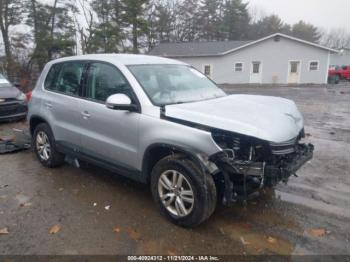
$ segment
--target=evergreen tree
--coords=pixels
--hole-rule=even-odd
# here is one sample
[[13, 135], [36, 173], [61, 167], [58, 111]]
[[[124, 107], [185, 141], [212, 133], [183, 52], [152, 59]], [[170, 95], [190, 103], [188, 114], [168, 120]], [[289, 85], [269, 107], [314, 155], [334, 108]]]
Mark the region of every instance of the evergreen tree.
[[174, 7], [169, 2], [157, 1], [151, 1], [149, 8], [149, 13], [147, 21], [148, 23], [148, 46], [150, 50], [156, 43], [163, 42], [170, 42], [174, 38], [175, 24], [175, 16]]
[[177, 17], [176, 29], [177, 41], [183, 41], [190, 42], [196, 40], [199, 36], [200, 24], [199, 11], [200, 13], [199, 6], [199, 0], [186, 0], [188, 1], [183, 1], [178, 4], [177, 11]]
[[76, 42], [76, 32], [72, 13], [78, 12], [75, 6], [71, 4], [69, 0], [55, 0], [53, 4], [51, 5], [33, 0], [28, 1], [28, 14], [27, 25], [31, 26], [33, 30], [34, 42], [35, 45], [32, 57], [36, 62], [40, 71], [46, 62], [56, 57], [71, 55], [75, 54]]
[[148, 26], [146, 18], [144, 14], [146, 9], [149, 2], [148, 0], [122, 0], [123, 16], [122, 20], [124, 25], [124, 29], [127, 31], [131, 31], [132, 53], [139, 53], [140, 42], [140, 38], [145, 36], [148, 31]]
[[303, 21], [299, 21], [299, 22], [293, 25], [292, 28], [292, 35], [295, 37], [308, 41], [318, 43], [321, 37], [321, 34], [319, 33], [318, 28], [312, 25], [313, 24], [306, 23]]
[[170, 5], [168, 4], [164, 4], [166, 5], [158, 5], [156, 8], [156, 15], [157, 21], [156, 26], [156, 30], [158, 33], [158, 38], [160, 42], [169, 42], [171, 39], [172, 32], [174, 29], [174, 20], [175, 20], [173, 12]]
[[223, 23], [222, 28], [224, 34], [226, 39], [231, 40], [244, 40], [248, 38], [248, 32], [249, 28], [250, 18], [247, 7], [248, 4], [242, 2], [242, 0], [227, 0], [224, 5]]
[[272, 16], [267, 16], [263, 18], [257, 22], [252, 25], [249, 34], [249, 38], [253, 40], [261, 38], [272, 34], [277, 33], [291, 34], [290, 29], [290, 25], [283, 23], [283, 21], [276, 15], [270, 15]]
[[217, 40], [222, 40], [224, 37], [222, 30], [223, 14], [223, 10], [224, 4], [223, 0], [201, 0], [199, 10], [199, 17], [198, 21], [200, 28], [200, 38], [204, 40], [210, 41]]
[[92, 52], [113, 53], [118, 53], [120, 49], [121, 42], [123, 38], [122, 23], [122, 4], [120, 0], [93, 0], [91, 3], [92, 10], [96, 13], [98, 20], [97, 24], [93, 28], [93, 36], [91, 40], [91, 48], [90, 48]]

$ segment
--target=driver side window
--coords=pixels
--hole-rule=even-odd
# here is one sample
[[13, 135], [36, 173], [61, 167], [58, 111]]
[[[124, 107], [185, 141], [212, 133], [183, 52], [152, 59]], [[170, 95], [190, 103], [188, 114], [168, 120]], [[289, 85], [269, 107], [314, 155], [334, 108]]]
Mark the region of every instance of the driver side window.
[[120, 71], [115, 68], [114, 66], [102, 63], [91, 63], [89, 68], [89, 72], [88, 76], [87, 83], [86, 97], [90, 99], [102, 102], [105, 102], [109, 96], [118, 93], [123, 93], [129, 96], [131, 95], [130, 87], [128, 83], [125, 78]]

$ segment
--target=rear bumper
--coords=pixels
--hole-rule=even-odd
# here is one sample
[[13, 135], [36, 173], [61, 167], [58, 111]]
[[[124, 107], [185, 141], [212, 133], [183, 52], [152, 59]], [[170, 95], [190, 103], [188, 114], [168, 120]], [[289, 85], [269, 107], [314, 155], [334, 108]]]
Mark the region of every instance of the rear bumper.
[[14, 102], [9, 102], [1, 103], [0, 106], [0, 122], [15, 120], [25, 118], [27, 114], [28, 109], [27, 102], [16, 101]]

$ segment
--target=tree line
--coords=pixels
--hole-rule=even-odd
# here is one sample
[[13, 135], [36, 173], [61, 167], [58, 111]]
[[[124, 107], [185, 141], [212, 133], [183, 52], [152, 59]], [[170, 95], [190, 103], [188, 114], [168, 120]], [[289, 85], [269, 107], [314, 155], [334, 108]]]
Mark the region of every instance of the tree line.
[[322, 34], [318, 28], [311, 24], [301, 21], [292, 25], [285, 23], [276, 15], [256, 17], [249, 11], [249, 4], [239, 0], [53, 0], [49, 1], [37, 0], [0, 0], [0, 28], [2, 36], [3, 48], [5, 54], [2, 71], [12, 80], [17, 76], [25, 75], [29, 76], [34, 72], [40, 72], [46, 63], [54, 58], [72, 55], [79, 53], [117, 53], [121, 52], [134, 53], [146, 52], [160, 42], [220, 41], [235, 40], [254, 40], [276, 32], [280, 32], [313, 42], [325, 41], [327, 45], [347, 45], [348, 36], [338, 34], [342, 41], [335, 41], [331, 34]]

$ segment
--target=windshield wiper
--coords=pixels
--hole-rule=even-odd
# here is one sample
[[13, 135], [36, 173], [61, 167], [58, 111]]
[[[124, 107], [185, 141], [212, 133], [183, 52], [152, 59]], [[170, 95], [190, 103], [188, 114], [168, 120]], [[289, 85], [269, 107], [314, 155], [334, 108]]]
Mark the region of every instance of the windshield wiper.
[[169, 105], [173, 105], [180, 104], [189, 103], [190, 101], [189, 102], [185, 101], [178, 101], [180, 102], [167, 103], [159, 104], [160, 107]]

